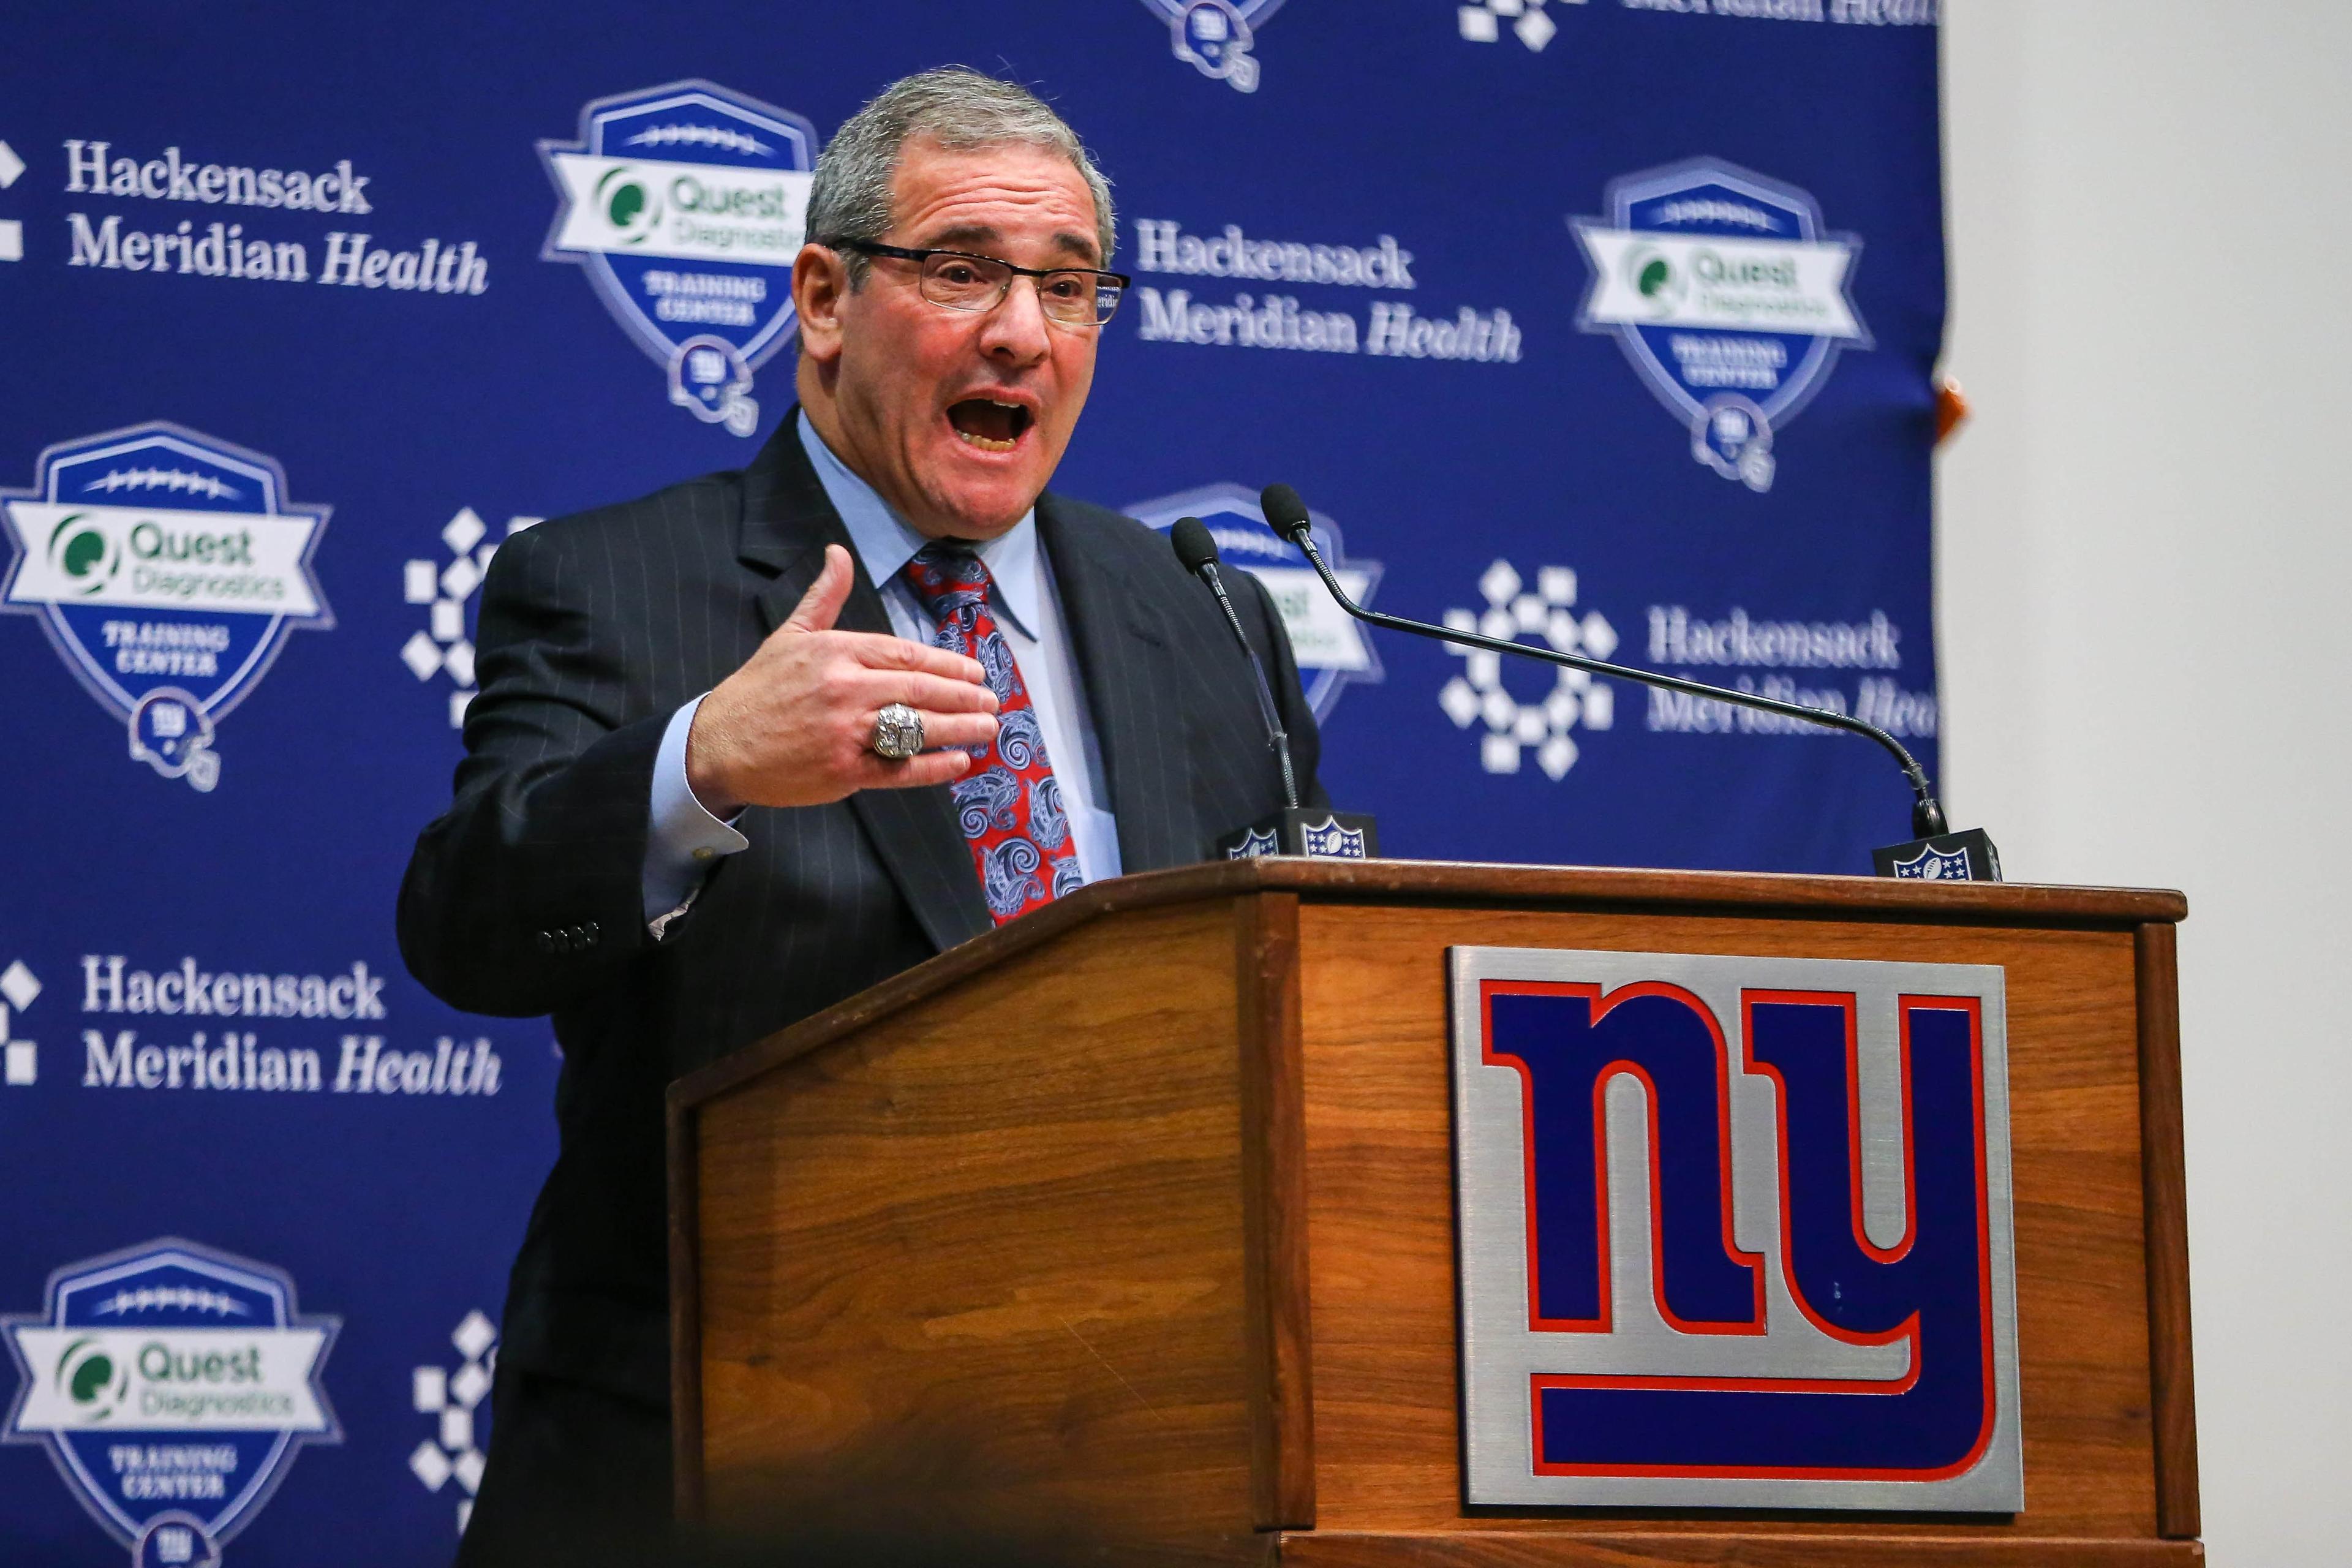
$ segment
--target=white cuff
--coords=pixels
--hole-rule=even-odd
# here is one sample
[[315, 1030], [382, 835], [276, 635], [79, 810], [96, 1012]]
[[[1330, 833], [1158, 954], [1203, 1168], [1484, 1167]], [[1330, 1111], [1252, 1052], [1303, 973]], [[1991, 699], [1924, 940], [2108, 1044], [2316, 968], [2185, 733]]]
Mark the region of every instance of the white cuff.
[[686, 911], [716, 860], [746, 848], [750, 841], [730, 824], [714, 817], [695, 796], [686, 774], [686, 752], [692, 722], [703, 697], [698, 697], [678, 709], [667, 726], [656, 757], [651, 781], [648, 832], [643, 875], [643, 909], [650, 930], [658, 941], [671, 921]]

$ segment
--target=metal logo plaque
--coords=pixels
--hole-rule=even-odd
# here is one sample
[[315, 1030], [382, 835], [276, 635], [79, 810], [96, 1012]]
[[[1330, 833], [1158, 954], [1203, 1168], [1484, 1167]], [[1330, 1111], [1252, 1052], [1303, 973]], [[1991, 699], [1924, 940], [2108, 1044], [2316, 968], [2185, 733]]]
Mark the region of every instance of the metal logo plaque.
[[1465, 947], [1450, 950], [1465, 1401], [1465, 1500], [1475, 1505], [1780, 1508], [2013, 1512], [2022, 1509], [2003, 973], [1994, 966]]

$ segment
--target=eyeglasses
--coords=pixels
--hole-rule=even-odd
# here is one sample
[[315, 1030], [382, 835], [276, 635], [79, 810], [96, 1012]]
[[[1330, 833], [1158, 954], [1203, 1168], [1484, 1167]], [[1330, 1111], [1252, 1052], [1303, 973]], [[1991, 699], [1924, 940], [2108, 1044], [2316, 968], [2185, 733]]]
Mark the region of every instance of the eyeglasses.
[[910, 248], [864, 240], [837, 238], [816, 241], [831, 248], [919, 263], [919, 289], [922, 298], [943, 308], [977, 312], [991, 311], [1004, 300], [1016, 276], [1034, 279], [1041, 312], [1056, 324], [1070, 328], [1098, 327], [1112, 319], [1131, 279], [1128, 275], [1087, 268], [1030, 268], [988, 256], [939, 248]]

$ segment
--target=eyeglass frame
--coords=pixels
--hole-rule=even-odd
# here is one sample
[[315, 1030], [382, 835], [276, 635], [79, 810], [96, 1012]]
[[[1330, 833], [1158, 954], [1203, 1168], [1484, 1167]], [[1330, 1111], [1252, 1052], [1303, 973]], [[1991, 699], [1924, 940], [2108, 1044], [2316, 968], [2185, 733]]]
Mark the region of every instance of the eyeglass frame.
[[946, 304], [925, 296], [927, 301], [946, 309], [983, 314], [1001, 306], [1009, 296], [1012, 282], [1016, 276], [1041, 279], [1062, 273], [1079, 274], [1112, 283], [1118, 292], [1109, 313], [1090, 323], [1062, 321], [1040, 307], [1046, 320], [1074, 331], [1090, 325], [1097, 330], [1108, 324], [1133, 282], [1129, 275], [1086, 267], [1027, 268], [993, 256], [947, 247], [912, 248], [867, 240], [836, 237], [812, 241], [831, 249], [854, 251], [870, 257], [908, 260], [920, 266], [934, 257], [943, 256], [1004, 268], [1008, 272], [997, 300], [984, 310]]

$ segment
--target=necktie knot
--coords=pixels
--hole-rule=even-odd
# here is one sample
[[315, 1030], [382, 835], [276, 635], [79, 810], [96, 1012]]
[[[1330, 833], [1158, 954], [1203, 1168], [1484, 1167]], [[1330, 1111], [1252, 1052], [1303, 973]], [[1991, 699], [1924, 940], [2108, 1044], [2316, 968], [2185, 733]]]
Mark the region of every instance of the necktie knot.
[[925, 608], [935, 619], [943, 621], [955, 613], [984, 603], [992, 579], [986, 565], [968, 546], [935, 542], [925, 546], [908, 562], [905, 574]]

